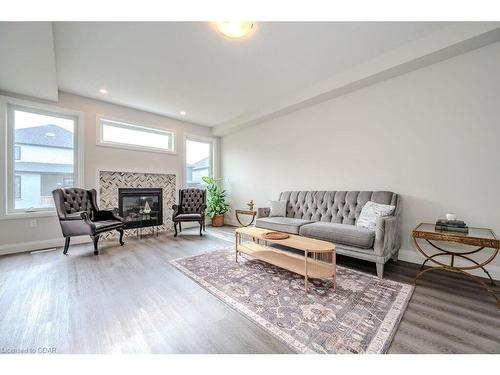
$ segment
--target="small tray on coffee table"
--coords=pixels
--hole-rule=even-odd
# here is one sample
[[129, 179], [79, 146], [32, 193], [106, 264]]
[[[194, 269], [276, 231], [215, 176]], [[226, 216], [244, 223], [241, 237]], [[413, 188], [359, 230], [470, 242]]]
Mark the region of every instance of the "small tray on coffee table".
[[275, 231], [271, 232], [268, 232], [263, 234], [262, 237], [263, 239], [270, 240], [283, 240], [289, 238], [289, 234]]

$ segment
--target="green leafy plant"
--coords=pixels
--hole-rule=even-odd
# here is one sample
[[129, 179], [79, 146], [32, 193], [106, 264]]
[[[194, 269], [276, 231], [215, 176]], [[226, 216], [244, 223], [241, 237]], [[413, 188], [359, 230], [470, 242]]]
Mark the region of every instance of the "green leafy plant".
[[201, 178], [207, 186], [208, 195], [207, 200], [207, 206], [206, 213], [211, 219], [218, 215], [222, 215], [228, 211], [229, 204], [225, 203], [226, 191], [220, 189], [217, 183], [219, 181], [210, 176], [205, 176]]

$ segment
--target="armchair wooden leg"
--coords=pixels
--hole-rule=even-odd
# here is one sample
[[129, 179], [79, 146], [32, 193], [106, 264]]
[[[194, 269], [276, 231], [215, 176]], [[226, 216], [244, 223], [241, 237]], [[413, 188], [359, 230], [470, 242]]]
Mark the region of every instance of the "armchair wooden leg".
[[201, 221], [199, 222], [200, 228], [200, 236], [202, 236], [203, 222]]
[[175, 234], [174, 232], [174, 237], [177, 237], [177, 233], [178, 235], [177, 230], [177, 222], [174, 222], [174, 228]]
[[206, 231], [206, 223], [204, 219], [203, 220], [203, 231]]
[[63, 253], [64, 254], [66, 255], [68, 251], [70, 243], [70, 237], [66, 237], [65, 239], [65, 243]]
[[100, 235], [98, 233], [97, 235], [91, 236], [90, 237], [92, 238], [94, 247], [94, 255], [98, 255], [99, 254], [98, 247], [98, 243]]
[[118, 229], [116, 230], [120, 233], [119, 242], [122, 247], [124, 244], [123, 238], [124, 232], [124, 230], [122, 229]]
[[181, 222], [179, 221], [178, 225], [179, 223], [179, 232], [182, 232]]

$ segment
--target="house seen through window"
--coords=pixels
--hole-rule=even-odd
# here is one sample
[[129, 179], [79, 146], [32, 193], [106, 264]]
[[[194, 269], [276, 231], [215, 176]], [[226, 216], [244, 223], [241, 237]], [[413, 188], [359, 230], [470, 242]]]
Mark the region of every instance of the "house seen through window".
[[14, 210], [45, 209], [54, 207], [51, 191], [57, 188], [72, 186], [75, 178], [74, 155], [76, 118], [41, 112], [22, 108], [14, 107], [9, 109], [10, 128], [13, 133], [13, 145], [9, 145], [14, 155], [12, 173], [10, 180], [13, 193], [11, 197], [10, 207]]
[[210, 142], [188, 139], [186, 139], [186, 183], [188, 187], [203, 187], [202, 180], [203, 176], [212, 176], [212, 143]]

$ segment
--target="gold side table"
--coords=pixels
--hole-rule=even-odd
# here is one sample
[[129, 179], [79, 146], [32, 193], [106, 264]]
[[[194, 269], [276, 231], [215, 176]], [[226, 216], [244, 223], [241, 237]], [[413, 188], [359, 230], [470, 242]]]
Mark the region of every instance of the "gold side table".
[[[242, 227], [247, 227], [251, 225], [252, 225], [257, 213], [257, 211], [245, 209], [236, 209], [235, 212], [236, 215], [235, 215], [238, 222]], [[251, 219], [249, 223], [247, 224], [243, 224], [240, 219], [239, 215], [244, 215], [251, 216]]]
[[[471, 274], [467, 271], [481, 269], [488, 277], [492, 286], [495, 286], [495, 283], [485, 266], [494, 260], [500, 249], [500, 241], [491, 229], [470, 227], [467, 234], [452, 232], [435, 230], [435, 225], [428, 223], [421, 223], [413, 230], [412, 234], [413, 242], [417, 250], [426, 258], [421, 267], [420, 271], [416, 276], [414, 282], [415, 286], [418, 279], [426, 273], [436, 270], [441, 270], [459, 273], [467, 276], [480, 285], [490, 294], [495, 298], [498, 308], [500, 308], [500, 300], [496, 292], [478, 277]], [[473, 246], [476, 247], [470, 250], [461, 248], [445, 249], [431, 241], [438, 241]], [[420, 245], [418, 240], [426, 243], [439, 252], [431, 254]], [[473, 258], [477, 253], [486, 254], [485, 260], [479, 261]], [[424, 269], [425, 264], [429, 261], [436, 266]], [[466, 265], [457, 265], [455, 261], [458, 259], [465, 261]]]

